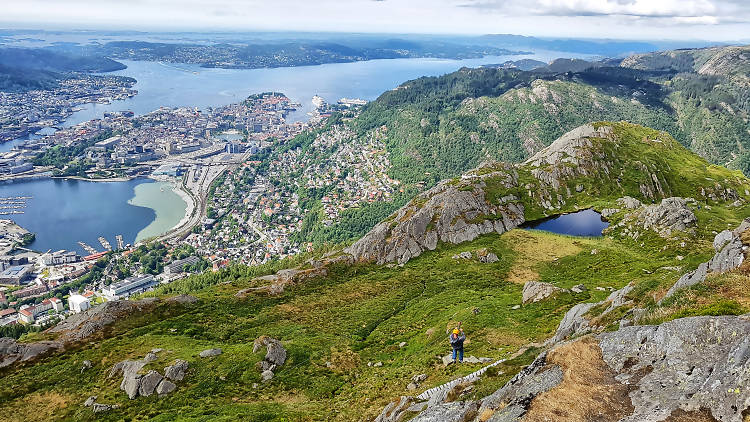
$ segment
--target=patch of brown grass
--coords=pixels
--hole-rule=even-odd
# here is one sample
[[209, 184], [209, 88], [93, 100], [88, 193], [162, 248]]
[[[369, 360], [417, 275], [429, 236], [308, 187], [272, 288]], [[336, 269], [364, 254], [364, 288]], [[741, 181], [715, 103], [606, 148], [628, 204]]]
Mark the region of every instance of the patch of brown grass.
[[348, 372], [358, 367], [360, 363], [360, 358], [357, 353], [348, 348], [341, 350], [332, 347], [330, 359], [331, 364], [330, 366], [334, 371], [341, 372]]
[[483, 339], [493, 347], [509, 347], [513, 349], [516, 349], [526, 344], [527, 340], [522, 338], [510, 331], [504, 329], [490, 328], [484, 328], [478, 332], [474, 333], [474, 337]]
[[0, 419], [10, 422], [23, 422], [46, 421], [52, 420], [56, 412], [68, 406], [72, 400], [68, 397], [56, 392], [49, 391], [47, 392], [39, 392], [14, 400], [9, 407], [3, 410]]
[[728, 299], [734, 300], [744, 307], [750, 307], [750, 274], [739, 271], [727, 273], [720, 276], [713, 277], [709, 277], [708, 284], [715, 289], [716, 294]]
[[[676, 409], [678, 410], [673, 411], [668, 418], [663, 421], [666, 422], [719, 422], [712, 415], [710, 411], [706, 409], [702, 409], [695, 411], [687, 412], [681, 409]], [[749, 420], [746, 417], [745, 421]]]
[[603, 360], [600, 347], [592, 337], [585, 337], [579, 340], [556, 348], [549, 352], [547, 359], [548, 364], [559, 365], [563, 372], [563, 381], [556, 387], [538, 396], [533, 400], [524, 420], [531, 422], [576, 422], [617, 420], [632, 413], [634, 409], [628, 395], [630, 389], [614, 379], [615, 374]]
[[508, 281], [519, 284], [539, 279], [538, 269], [540, 264], [553, 261], [563, 257], [579, 253], [581, 248], [568, 238], [524, 230], [516, 229], [502, 235], [508, 243], [512, 244], [517, 255], [515, 261], [508, 274]]

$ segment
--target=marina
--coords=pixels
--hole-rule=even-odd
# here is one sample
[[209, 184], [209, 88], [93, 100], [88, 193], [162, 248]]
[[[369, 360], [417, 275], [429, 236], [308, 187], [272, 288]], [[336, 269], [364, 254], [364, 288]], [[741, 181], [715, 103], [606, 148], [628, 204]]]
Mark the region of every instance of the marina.
[[78, 241], [79, 246], [82, 248], [87, 252], [92, 255], [98, 253], [98, 251], [89, 245], [84, 242], [80, 241]]
[[102, 236], [101, 235], [98, 239], [103, 248], [110, 251], [112, 250], [111, 244]]

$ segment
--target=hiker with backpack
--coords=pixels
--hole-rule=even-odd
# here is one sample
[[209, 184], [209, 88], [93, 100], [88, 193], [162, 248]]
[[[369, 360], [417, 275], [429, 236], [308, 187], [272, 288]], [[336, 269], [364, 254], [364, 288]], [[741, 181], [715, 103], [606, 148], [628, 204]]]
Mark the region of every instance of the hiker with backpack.
[[464, 351], [463, 347], [466, 336], [461, 327], [461, 323], [455, 328], [454, 328], [450, 334], [449, 339], [452, 349], [453, 364], [454, 362], [455, 364], [458, 357], [458, 362], [463, 363], [463, 359]]

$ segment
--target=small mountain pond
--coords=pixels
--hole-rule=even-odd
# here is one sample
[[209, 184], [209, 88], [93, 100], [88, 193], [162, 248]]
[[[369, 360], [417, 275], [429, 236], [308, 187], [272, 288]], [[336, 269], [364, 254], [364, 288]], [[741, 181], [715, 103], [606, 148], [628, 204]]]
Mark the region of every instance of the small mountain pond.
[[525, 223], [521, 227], [527, 229], [541, 230], [559, 234], [578, 236], [602, 236], [602, 231], [609, 226], [608, 222], [602, 220], [601, 214], [591, 209], [586, 209], [572, 213], [565, 214]]

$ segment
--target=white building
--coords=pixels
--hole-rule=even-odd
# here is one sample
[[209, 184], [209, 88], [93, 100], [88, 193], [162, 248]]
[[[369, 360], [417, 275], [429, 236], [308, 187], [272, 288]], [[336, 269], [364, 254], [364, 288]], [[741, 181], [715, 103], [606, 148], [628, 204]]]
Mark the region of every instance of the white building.
[[50, 301], [55, 312], [63, 312], [64, 310], [64, 305], [62, 301], [58, 298], [57, 297], [53, 297], [48, 300]]
[[45, 254], [42, 258], [44, 264], [48, 266], [64, 264], [77, 262], [81, 259], [79, 255], [73, 251], [60, 250], [52, 253]]
[[128, 297], [132, 295], [144, 292], [153, 287], [159, 284], [152, 275], [139, 275], [131, 277], [119, 282], [111, 284], [102, 290], [102, 294], [109, 300], [115, 300]]
[[73, 312], [78, 313], [82, 312], [90, 308], [91, 306], [89, 299], [84, 296], [76, 294], [70, 294], [68, 301], [69, 309]]

